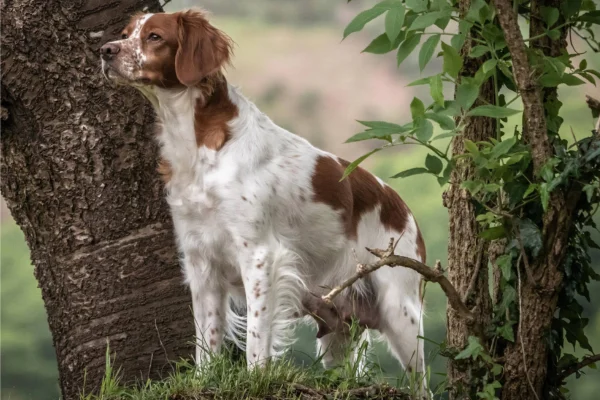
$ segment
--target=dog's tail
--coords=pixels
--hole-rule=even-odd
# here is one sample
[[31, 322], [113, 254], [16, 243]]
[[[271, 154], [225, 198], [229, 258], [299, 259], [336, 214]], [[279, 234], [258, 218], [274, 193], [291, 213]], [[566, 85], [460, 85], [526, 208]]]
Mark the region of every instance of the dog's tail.
[[278, 356], [288, 347], [294, 342], [293, 329], [302, 312], [302, 297], [307, 288], [303, 278], [300, 272], [300, 257], [295, 253], [289, 250], [282, 244], [278, 243], [274, 254], [272, 266], [273, 281], [272, 292], [269, 298], [271, 305], [268, 309], [273, 310], [271, 314], [271, 355]]

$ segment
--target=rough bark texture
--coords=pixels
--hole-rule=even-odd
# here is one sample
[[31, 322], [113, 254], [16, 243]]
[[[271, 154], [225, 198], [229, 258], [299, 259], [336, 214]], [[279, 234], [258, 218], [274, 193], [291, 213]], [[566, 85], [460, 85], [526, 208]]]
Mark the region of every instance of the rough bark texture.
[[[548, 208], [543, 218], [543, 227], [542, 231], [544, 247], [540, 256], [532, 262], [530, 277], [522, 273], [522, 286], [520, 298], [522, 312], [515, 343], [505, 349], [505, 383], [501, 397], [506, 400], [523, 398], [525, 394], [529, 397], [543, 398], [544, 386], [547, 382], [548, 346], [548, 335], [557, 303], [563, 277], [560, 267], [567, 247], [567, 239], [571, 226], [573, 213], [581, 192], [573, 189], [568, 194], [558, 189], [552, 192]], [[516, 81], [524, 103], [524, 138], [531, 145], [535, 172], [539, 171], [552, 154], [543, 104], [554, 101], [558, 95], [555, 88], [540, 89], [525, 51], [526, 47], [516, 20], [516, 15], [512, 9], [512, 2], [505, 0], [495, 0], [499, 20], [506, 37], [508, 46], [512, 56]], [[531, 14], [530, 37], [537, 36], [545, 32], [545, 25], [541, 16], [541, 7], [553, 7], [560, 10], [560, 0], [533, 0], [531, 4]], [[557, 57], [566, 47], [565, 32], [563, 28], [560, 39], [554, 41], [547, 37], [533, 40], [530, 46], [539, 50], [548, 56]], [[560, 18], [557, 25], [565, 21]]]
[[153, 114], [140, 95], [129, 89], [114, 89], [102, 77], [96, 52], [100, 44], [116, 35], [132, 12], [146, 8], [157, 11], [160, 7], [157, 0], [87, 1], [48, 0], [43, 4], [33, 0], [15, 0], [2, 2], [2, 108], [2, 138], [1, 189], [13, 216], [25, 234], [45, 304], [59, 364], [60, 385], [64, 399], [77, 399], [86, 378], [86, 392], [97, 388], [104, 371], [107, 340], [127, 381], [168, 373], [167, 360], [190, 355], [193, 327], [187, 290], [182, 284], [168, 211], [156, 169], [156, 146], [153, 136]]
[[[486, 241], [478, 237], [481, 227], [475, 219], [476, 214], [469, 193], [460, 186], [460, 182], [474, 178], [474, 169], [470, 161], [463, 159], [458, 162], [451, 176], [452, 183], [444, 196], [444, 205], [448, 208], [450, 217], [448, 259], [448, 278], [469, 307], [474, 307], [473, 312], [475, 319], [479, 325], [486, 327], [491, 316], [491, 300], [489, 295], [487, 266], [488, 262]], [[470, 360], [450, 361], [448, 367], [448, 382], [451, 398], [468, 398], [474, 394], [475, 383], [470, 373]], [[480, 141], [495, 137], [496, 131], [495, 120], [476, 116], [468, 120], [463, 135], [453, 142], [453, 155], [464, 154], [464, 140]], [[465, 319], [461, 318], [453, 308], [447, 306], [447, 338], [449, 347], [460, 350], [466, 345], [470, 330]], [[461, 76], [473, 76], [485, 60], [466, 57], [474, 43], [468, 37], [461, 52], [465, 61]], [[493, 104], [495, 100], [493, 82], [489, 80], [481, 86], [480, 97]], [[463, 0], [460, 4], [461, 14], [465, 15], [470, 6], [470, 0]], [[481, 100], [477, 100], [474, 106], [483, 104]]]

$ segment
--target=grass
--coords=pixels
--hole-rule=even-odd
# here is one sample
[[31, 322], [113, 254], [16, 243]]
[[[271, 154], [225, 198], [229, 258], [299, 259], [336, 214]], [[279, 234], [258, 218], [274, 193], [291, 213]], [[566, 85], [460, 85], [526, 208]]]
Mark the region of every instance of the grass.
[[290, 359], [284, 358], [270, 362], [264, 368], [247, 368], [245, 359], [229, 347], [217, 355], [212, 355], [207, 363], [197, 367], [187, 361], [181, 361], [172, 365], [172, 373], [165, 380], [139, 382], [127, 386], [122, 384], [120, 371], [113, 366], [109, 347], [107, 345], [105, 374], [98, 393], [82, 393], [79, 400], [193, 400], [216, 399], [269, 399], [273, 400], [288, 399], [388, 399], [409, 400], [418, 398], [416, 391], [409, 389], [419, 387], [419, 376], [402, 374], [392, 386], [389, 379], [384, 378], [379, 367], [371, 361], [366, 362], [365, 372], [361, 372], [359, 365], [362, 359], [370, 360], [367, 356], [367, 341], [359, 346], [358, 357], [353, 361], [349, 350], [341, 366], [327, 370], [322, 370], [319, 358], [307, 366], [299, 366]]

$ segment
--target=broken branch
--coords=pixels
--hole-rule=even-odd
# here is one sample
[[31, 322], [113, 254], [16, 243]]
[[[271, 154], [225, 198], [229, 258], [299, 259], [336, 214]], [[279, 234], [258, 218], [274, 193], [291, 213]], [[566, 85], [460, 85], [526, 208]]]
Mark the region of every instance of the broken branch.
[[600, 354], [595, 354], [593, 355], [584, 357], [581, 361], [570, 365], [564, 368], [560, 374], [559, 373], [559, 378], [562, 380], [566, 379], [569, 376], [575, 373], [585, 367], [595, 363], [596, 362], [600, 361]]

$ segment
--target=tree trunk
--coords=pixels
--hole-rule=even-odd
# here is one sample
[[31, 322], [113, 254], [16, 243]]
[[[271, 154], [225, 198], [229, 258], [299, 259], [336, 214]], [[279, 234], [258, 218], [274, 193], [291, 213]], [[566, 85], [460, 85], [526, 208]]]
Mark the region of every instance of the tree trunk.
[[[571, 229], [572, 215], [568, 204], [576, 203], [580, 193], [573, 191], [567, 194], [558, 189], [552, 193], [548, 210], [545, 215], [543, 228], [544, 248], [537, 260], [533, 260], [532, 268], [535, 278], [534, 282], [526, 278], [526, 274], [522, 273], [522, 285], [520, 298], [522, 313], [515, 342], [505, 350], [505, 382], [502, 394], [503, 400], [521, 399], [525, 396], [540, 399], [544, 398], [544, 387], [547, 383], [549, 339], [551, 325], [556, 308], [563, 277], [560, 268], [567, 248], [568, 234]], [[530, 38], [545, 33], [546, 27], [541, 13], [542, 7], [553, 7], [560, 11], [560, 0], [533, 0], [531, 6]], [[566, 48], [566, 29], [562, 28], [560, 40], [551, 40], [548, 36], [532, 41], [530, 46], [539, 50], [547, 56], [558, 57]], [[542, 92], [542, 104], [549, 105], [557, 100], [557, 88], [544, 88]], [[549, 122], [548, 129], [553, 131], [556, 127]], [[561, 16], [557, 24], [561, 24], [565, 21]], [[546, 109], [546, 117], [548, 122], [548, 109]]]
[[130, 89], [113, 89], [101, 75], [97, 50], [102, 43], [116, 36], [133, 11], [145, 9], [159, 11], [158, 0], [124, 0], [116, 2], [51, 0], [42, 3], [32, 0], [14, 0], [2, 3], [2, 136], [1, 189], [13, 216], [25, 234], [46, 308], [57, 356], [63, 399], [77, 399], [80, 392], [96, 390], [104, 372], [107, 340], [126, 381], [166, 374], [166, 360], [189, 356], [194, 332], [187, 289], [182, 284], [168, 210], [156, 169], [157, 146], [153, 137], [153, 113], [142, 97]]
[[[461, 183], [474, 177], [474, 168], [469, 160], [463, 159], [458, 161], [450, 179], [451, 185], [444, 195], [444, 204], [449, 211], [448, 277], [469, 308], [475, 307], [473, 311], [481, 326], [487, 326], [492, 314], [488, 282], [488, 270], [487, 241], [478, 237], [481, 225], [475, 220], [476, 215], [472, 201], [468, 192], [460, 186]], [[450, 360], [448, 366], [448, 385], [451, 398], [475, 398], [478, 385], [470, 359], [457, 361]], [[453, 156], [464, 153], [464, 140], [468, 139], [474, 142], [486, 140], [496, 135], [496, 127], [494, 119], [478, 117], [469, 119], [462, 135], [453, 141]], [[465, 347], [470, 331], [464, 320], [451, 307], [447, 307], [447, 341], [450, 348], [460, 350]], [[465, 63], [460, 76], [473, 76], [485, 60], [466, 57], [474, 44], [469, 35], [461, 51]], [[475, 106], [485, 104], [479, 99], [483, 99], [494, 105], [495, 99], [493, 82], [489, 80], [481, 86], [480, 98], [475, 102]], [[470, 0], [462, 0], [460, 4], [461, 15], [464, 16], [470, 7]]]

